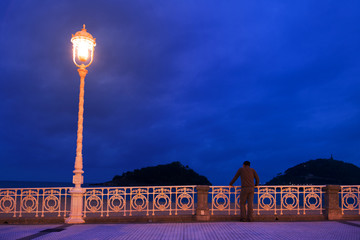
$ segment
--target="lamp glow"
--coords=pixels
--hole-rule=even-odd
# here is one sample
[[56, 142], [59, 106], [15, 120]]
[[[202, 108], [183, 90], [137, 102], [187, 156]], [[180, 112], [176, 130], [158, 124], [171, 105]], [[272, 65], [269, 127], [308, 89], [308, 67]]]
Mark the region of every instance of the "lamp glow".
[[[92, 37], [92, 35], [85, 30], [85, 25], [83, 25], [83, 29], [72, 36], [71, 42], [73, 43], [73, 60], [76, 66], [83, 68], [87, 67], [92, 63], [93, 59], [94, 48], [96, 45], [96, 39]], [[90, 55], [90, 60], [88, 60], [88, 59]]]
[[84, 62], [88, 59], [89, 53], [89, 49], [87, 45], [84, 41], [81, 41], [77, 49], [78, 53], [77, 54], [80, 61]]

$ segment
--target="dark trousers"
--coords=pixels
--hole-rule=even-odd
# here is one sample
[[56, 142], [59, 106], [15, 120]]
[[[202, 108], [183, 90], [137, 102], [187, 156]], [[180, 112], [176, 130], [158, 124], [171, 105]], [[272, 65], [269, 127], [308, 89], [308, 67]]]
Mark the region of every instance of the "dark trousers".
[[[244, 219], [251, 221], [253, 220], [253, 206], [254, 192], [254, 188], [252, 187], [242, 187], [241, 189], [240, 198], [240, 202], [241, 218], [242, 220], [246, 220]], [[248, 206], [247, 209], [247, 215], [246, 212], [246, 201]]]

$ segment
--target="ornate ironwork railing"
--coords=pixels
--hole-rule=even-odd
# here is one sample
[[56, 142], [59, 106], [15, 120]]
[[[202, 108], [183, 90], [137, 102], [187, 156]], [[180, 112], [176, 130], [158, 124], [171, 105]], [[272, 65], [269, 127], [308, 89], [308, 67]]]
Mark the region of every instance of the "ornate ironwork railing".
[[[83, 197], [83, 217], [107, 217], [163, 215], [194, 215], [197, 206], [198, 194], [196, 186], [148, 186], [144, 187], [104, 187], [86, 188]], [[303, 186], [260, 186], [255, 188], [254, 201], [254, 213], [260, 215], [306, 215], [322, 215], [325, 208], [324, 195], [328, 194], [336, 203], [333, 207], [341, 208], [342, 214], [351, 215], [360, 215], [360, 185], [341, 186], [339, 194], [336, 200], [332, 193], [325, 193], [325, 186], [301, 185]], [[61, 217], [65, 218], [69, 216], [71, 196], [69, 192], [69, 187], [61, 188], [6, 188], [0, 189], [0, 217], [6, 218], [19, 217]], [[210, 215], [240, 215], [240, 199], [241, 187], [217, 186], [210, 186], [210, 190], [202, 199], [208, 198]]]
[[0, 214], [8, 214], [14, 217], [32, 216], [39, 217], [44, 217], [46, 213], [46, 215], [50, 215], [59, 217], [63, 216], [64, 218], [68, 215], [70, 206], [70, 195], [68, 192], [70, 188], [7, 188], [5, 189], [0, 189]]
[[[323, 198], [324, 194], [323, 189], [326, 186], [312, 186], [260, 186], [255, 188], [254, 199], [254, 210], [258, 215], [263, 214], [273, 214], [275, 215], [279, 213], [281, 215], [285, 213], [290, 214], [306, 214], [308, 213], [323, 214]], [[240, 197], [241, 187], [217, 186], [210, 186], [211, 204], [211, 214], [222, 213], [230, 215], [234, 214], [235, 215], [240, 214]]]
[[113, 187], [87, 188], [84, 197], [84, 217], [85, 217], [93, 213], [100, 213], [101, 218], [105, 215], [107, 217], [111, 214], [117, 216], [150, 215], [162, 215], [166, 214], [169, 215], [183, 213], [189, 213], [194, 215], [195, 211], [195, 193], [196, 186], [154, 186], [152, 187]]
[[342, 214], [348, 213], [352, 214], [350, 213], [360, 214], [360, 185], [350, 185], [348, 186], [341, 186], [340, 196], [341, 202], [341, 206]]

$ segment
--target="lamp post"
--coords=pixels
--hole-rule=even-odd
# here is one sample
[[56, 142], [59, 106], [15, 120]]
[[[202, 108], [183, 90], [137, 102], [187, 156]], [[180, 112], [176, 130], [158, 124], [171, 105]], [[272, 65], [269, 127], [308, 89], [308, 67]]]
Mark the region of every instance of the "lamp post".
[[88, 71], [85, 69], [93, 63], [93, 58], [94, 48], [96, 45], [96, 39], [89, 33], [86, 31], [84, 23], [82, 31], [77, 31], [75, 35], [72, 35], [71, 41], [73, 44], [73, 58], [74, 64], [78, 67], [78, 71], [80, 78], [79, 108], [78, 117], [77, 143], [75, 164], [73, 174], [74, 172], [73, 181], [74, 187], [70, 190], [71, 198], [71, 209], [69, 218], [67, 218], [65, 222], [70, 224], [83, 223], [85, 222], [82, 217], [83, 199], [83, 195], [85, 191], [81, 186], [83, 183], [83, 164], [82, 151], [83, 129], [84, 96], [84, 91], [85, 77]]

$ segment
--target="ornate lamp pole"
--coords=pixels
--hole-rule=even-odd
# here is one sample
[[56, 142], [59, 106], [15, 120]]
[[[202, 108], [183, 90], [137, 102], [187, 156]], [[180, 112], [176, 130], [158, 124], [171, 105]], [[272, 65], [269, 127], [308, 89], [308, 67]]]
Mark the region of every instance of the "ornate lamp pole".
[[70, 190], [71, 196], [71, 209], [70, 216], [65, 222], [70, 224], [83, 223], [85, 222], [82, 217], [83, 199], [83, 195], [85, 191], [81, 186], [83, 183], [83, 166], [82, 151], [83, 129], [84, 96], [84, 91], [85, 77], [88, 71], [85, 69], [92, 63], [93, 59], [94, 48], [96, 45], [96, 39], [89, 33], [87, 31], [84, 24], [82, 30], [73, 35], [71, 41], [73, 44], [73, 60], [75, 64], [78, 68], [78, 72], [80, 77], [80, 83], [79, 106], [78, 119], [77, 142], [76, 155], [73, 180], [74, 187]]

